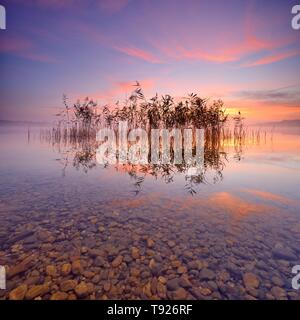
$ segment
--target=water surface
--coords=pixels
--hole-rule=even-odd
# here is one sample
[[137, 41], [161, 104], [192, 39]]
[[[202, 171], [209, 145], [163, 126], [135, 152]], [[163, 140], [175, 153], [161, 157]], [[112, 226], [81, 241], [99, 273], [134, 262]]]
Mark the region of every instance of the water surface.
[[229, 141], [225, 142], [207, 158], [207, 169], [201, 177], [189, 176], [183, 171], [173, 167], [156, 170], [150, 167], [123, 165], [103, 167], [97, 164], [94, 155], [94, 147], [87, 144], [56, 143], [42, 138], [37, 130], [32, 130], [29, 137], [25, 128], [1, 127], [0, 132], [0, 264], [7, 267], [7, 290], [0, 291], [1, 298], [51, 299], [300, 299], [300, 292], [292, 288], [292, 267], [300, 263], [300, 135], [296, 132], [278, 130], [261, 134], [259, 139], [250, 135], [240, 144]]

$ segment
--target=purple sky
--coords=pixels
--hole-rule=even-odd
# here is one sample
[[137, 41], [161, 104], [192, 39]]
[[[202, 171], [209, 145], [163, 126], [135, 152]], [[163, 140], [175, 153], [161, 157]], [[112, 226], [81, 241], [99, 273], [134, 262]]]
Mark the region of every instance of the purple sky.
[[152, 0], [0, 0], [7, 10], [7, 30], [0, 30], [0, 119], [49, 120], [62, 105], [62, 94], [67, 94], [71, 101], [88, 96], [93, 97], [101, 104], [125, 98], [130, 91], [135, 80], [139, 80], [147, 95], [168, 93], [178, 97], [194, 92], [206, 97], [223, 99], [232, 114], [240, 110], [251, 120], [261, 120], [300, 119], [300, 32], [291, 28], [291, 9], [298, 1], [240, 0], [200, 0], [196, 1]]

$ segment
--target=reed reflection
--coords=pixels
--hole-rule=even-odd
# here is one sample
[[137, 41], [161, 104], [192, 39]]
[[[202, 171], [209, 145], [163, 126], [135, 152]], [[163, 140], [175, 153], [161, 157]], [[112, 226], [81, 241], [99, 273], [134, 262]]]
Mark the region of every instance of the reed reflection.
[[[51, 134], [50, 130], [41, 132], [40, 137], [41, 141], [52, 146], [61, 156], [57, 161], [63, 166], [62, 173], [66, 175], [68, 167], [73, 167], [86, 173], [91, 170], [98, 168], [105, 169], [112, 168], [119, 172], [126, 172], [133, 181], [134, 193], [138, 194], [141, 190], [146, 177], [152, 176], [157, 180], [162, 180], [165, 184], [173, 183], [176, 176], [182, 175], [185, 180], [185, 190], [192, 195], [196, 193], [196, 186], [205, 183], [211, 183], [215, 184], [223, 180], [224, 176], [224, 170], [228, 161], [241, 161], [245, 144], [250, 142], [254, 144], [259, 144], [261, 134], [248, 131], [241, 126], [238, 128], [205, 128], [204, 135], [203, 166], [198, 166], [191, 162], [187, 163], [184, 158], [181, 164], [174, 164], [174, 140], [171, 139], [170, 147], [171, 163], [167, 164], [160, 163], [156, 164], [151, 164], [151, 151], [149, 147], [147, 164], [120, 163], [117, 156], [117, 163], [113, 165], [108, 164], [100, 165], [97, 163], [96, 154], [99, 144], [96, 140], [96, 132], [85, 139], [78, 139], [73, 136]], [[195, 140], [193, 138], [192, 145], [192, 156], [196, 154]], [[233, 160], [228, 159], [230, 154]], [[150, 129], [148, 133], [150, 138]], [[116, 129], [116, 136], [118, 134]], [[184, 153], [183, 147], [182, 153]]]

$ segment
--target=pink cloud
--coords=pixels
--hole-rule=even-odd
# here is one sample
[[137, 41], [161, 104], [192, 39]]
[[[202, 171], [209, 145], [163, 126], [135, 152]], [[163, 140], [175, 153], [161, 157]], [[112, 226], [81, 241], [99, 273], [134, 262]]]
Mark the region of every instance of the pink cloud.
[[57, 60], [53, 58], [46, 54], [39, 52], [36, 49], [33, 43], [29, 40], [14, 36], [11, 36], [4, 39], [0, 42], [0, 52], [7, 54], [10, 54], [27, 59], [35, 61], [50, 63], [52, 63], [56, 61]]
[[[125, 96], [126, 93], [131, 93], [135, 88], [134, 86], [135, 82], [133, 81], [119, 81], [113, 83], [110, 88], [99, 94], [103, 98], [113, 99], [116, 97], [121, 96], [119, 95]], [[154, 86], [154, 79], [148, 78], [147, 78], [140, 81], [139, 82], [143, 90], [147, 90], [153, 88]]]
[[152, 40], [151, 43], [161, 54], [171, 59], [178, 60], [200, 60], [218, 63], [222, 63], [238, 61], [249, 55], [266, 51], [271, 51], [278, 48], [284, 47], [292, 43], [296, 40], [293, 38], [269, 40], [260, 39], [253, 34], [248, 30], [243, 41], [238, 42], [232, 39], [227, 38], [227, 44], [218, 43], [214, 49], [213, 45], [211, 48], [204, 48], [193, 45], [187, 45], [190, 41], [186, 36], [185, 42], [170, 38], [165, 39], [162, 41], [158, 41]]
[[[205, 28], [197, 30], [197, 32], [193, 32], [184, 25], [179, 29], [169, 31], [169, 24], [163, 25], [160, 37], [152, 36], [147, 39], [151, 44], [155, 48], [168, 59], [177, 60], [199, 60], [217, 63], [237, 62], [253, 54], [262, 54], [271, 53], [277, 49], [282, 49], [298, 42], [298, 35], [292, 34], [277, 34], [271, 27], [279, 21], [275, 20], [270, 26], [270, 19], [265, 19], [256, 12], [253, 4], [248, 6], [245, 13], [245, 17], [241, 22], [236, 24], [236, 29], [234, 29], [235, 23], [222, 26], [222, 30], [210, 30], [205, 33]], [[175, 24], [174, 28], [178, 28]]]
[[161, 61], [156, 57], [152, 54], [144, 50], [134, 47], [120, 47], [116, 46], [115, 49], [129, 56], [144, 60], [145, 61], [152, 63], [161, 63]]
[[19, 52], [30, 49], [32, 47], [32, 43], [29, 41], [24, 39], [18, 38], [8, 37], [10, 38], [3, 39], [1, 40], [0, 45], [0, 52], [7, 53], [12, 53]]
[[261, 32], [259, 38], [255, 33], [255, 23], [262, 27], [259, 22], [253, 21], [253, 15], [249, 14], [245, 22], [243, 27], [243, 32], [235, 32], [231, 30], [223, 30], [224, 36], [212, 36], [207, 43], [204, 40], [206, 35], [199, 33], [198, 37], [203, 39], [203, 41], [195, 41], [195, 35], [184, 31], [171, 33], [162, 31], [160, 37], [150, 38], [143, 34], [147, 46], [151, 45], [157, 51], [156, 55], [142, 47], [137, 47], [130, 44], [119, 44], [118, 39], [109, 37], [101, 30], [89, 25], [77, 23], [75, 27], [79, 32], [84, 33], [86, 37], [92, 41], [114, 49], [128, 56], [156, 64], [174, 60], [196, 60], [208, 61], [214, 63], [220, 63], [237, 62], [253, 54], [263, 53], [286, 47], [296, 41], [295, 36], [291, 36], [273, 39], [269, 37], [263, 37]]
[[153, 54], [143, 49], [131, 46], [121, 45], [116, 45], [117, 40], [107, 36], [107, 34], [92, 25], [81, 23], [71, 24], [65, 23], [65, 26], [72, 30], [84, 35], [84, 38], [91, 42], [110, 48], [127, 55], [128, 56], [143, 60], [152, 63], [156, 64], [161, 63], [160, 59]]
[[243, 66], [247, 67], [251, 67], [269, 64], [283, 60], [300, 55], [300, 49], [294, 49], [296, 50], [291, 50], [286, 52], [269, 55], [259, 59], [253, 62], [248, 63], [243, 65]]
[[[127, 95], [133, 92], [135, 88], [135, 81], [133, 80], [131, 81], [110, 81], [110, 85], [106, 89], [88, 94], [89, 97], [95, 100], [105, 103], [115, 103], [119, 99], [125, 99]], [[151, 78], [146, 78], [138, 81], [139, 82], [144, 92], [147, 90], [154, 88], [155, 79]], [[76, 99], [83, 99], [87, 96], [77, 93], [73, 93], [72, 96]], [[106, 80], [109, 81], [109, 79]]]
[[175, 40], [173, 41], [169, 42], [167, 40], [165, 44], [152, 42], [152, 45], [161, 52], [161, 54], [166, 56], [168, 58], [175, 60], [202, 60], [220, 63], [220, 62], [224, 62], [235, 61], [236, 57], [226, 53], [209, 53], [200, 48], [196, 48], [188, 49], [187, 46], [180, 44]]
[[[134, 88], [135, 81], [121, 81], [117, 82], [114, 82], [109, 89], [100, 93], [100, 96], [105, 99], [111, 100], [117, 98], [122, 98], [131, 93], [134, 91], [135, 87]], [[141, 81], [139, 81], [139, 82], [143, 90], [144, 91], [150, 89], [154, 87], [154, 80], [150, 78], [148, 78]]]

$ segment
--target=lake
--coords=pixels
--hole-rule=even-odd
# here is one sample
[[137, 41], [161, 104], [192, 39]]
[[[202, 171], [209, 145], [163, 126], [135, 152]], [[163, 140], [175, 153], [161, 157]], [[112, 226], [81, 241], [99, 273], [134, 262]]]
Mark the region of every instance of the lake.
[[213, 149], [205, 149], [205, 168], [201, 175], [187, 174], [185, 168], [172, 166], [99, 165], [95, 159], [95, 145], [83, 142], [53, 141], [42, 135], [38, 128], [31, 130], [29, 136], [26, 128], [2, 126], [0, 130], [0, 265], [5, 265], [7, 275], [6, 290], [0, 290], [0, 299], [236, 299], [300, 299], [300, 291], [292, 288], [293, 267], [300, 264], [300, 130], [263, 129], [258, 133], [259, 128], [249, 129], [242, 141], [226, 140]]

